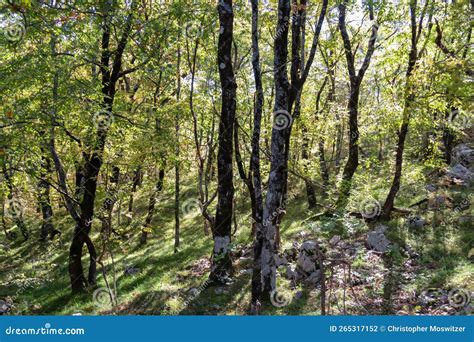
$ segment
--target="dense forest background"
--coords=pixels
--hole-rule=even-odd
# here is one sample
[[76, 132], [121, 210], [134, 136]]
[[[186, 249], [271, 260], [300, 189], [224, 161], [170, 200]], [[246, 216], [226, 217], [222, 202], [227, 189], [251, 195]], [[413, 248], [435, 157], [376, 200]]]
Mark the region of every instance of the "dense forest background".
[[472, 121], [473, 67], [471, 55], [473, 0], [266, 0], [171, 1], [149, 0], [60, 1], [4, 0], [0, 2], [0, 150], [1, 186], [0, 314], [294, 314], [326, 315], [347, 314], [472, 314], [474, 243], [472, 197], [474, 147]]

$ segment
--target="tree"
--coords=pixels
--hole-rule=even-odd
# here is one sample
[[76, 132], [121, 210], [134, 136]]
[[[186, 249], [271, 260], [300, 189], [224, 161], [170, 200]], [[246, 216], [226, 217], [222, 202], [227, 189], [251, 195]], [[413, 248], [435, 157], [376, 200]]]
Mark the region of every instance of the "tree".
[[397, 194], [400, 188], [400, 183], [402, 174], [403, 158], [406, 137], [407, 137], [411, 114], [412, 112], [416, 95], [416, 84], [412, 77], [416, 67], [417, 62], [421, 57], [423, 51], [418, 51], [418, 46], [423, 30], [423, 25], [427, 14], [428, 16], [428, 22], [430, 26], [432, 14], [430, 10], [429, 14], [428, 12], [431, 2], [427, 0], [424, 5], [418, 21], [417, 20], [417, 0], [411, 0], [409, 4], [410, 10], [411, 45], [409, 53], [408, 64], [405, 78], [404, 101], [402, 124], [398, 132], [398, 139], [396, 148], [395, 165], [395, 170], [391, 186], [381, 211], [380, 218], [385, 220], [389, 218], [394, 207], [394, 202]]
[[[339, 6], [339, 17], [338, 26], [343, 42], [347, 65], [350, 83], [350, 90], [347, 108], [349, 115], [349, 156], [343, 171], [338, 200], [335, 205], [337, 210], [340, 210], [346, 206], [351, 187], [352, 178], [356, 171], [359, 164], [359, 127], [358, 123], [360, 87], [374, 52], [378, 29], [378, 25], [375, 21], [371, 29], [371, 34], [368, 43], [367, 50], [360, 69], [356, 72], [354, 54], [350, 38], [346, 26], [346, 13], [348, 0], [344, 0]], [[374, 12], [370, 1], [369, 4], [370, 19], [374, 22]]]
[[213, 252], [210, 279], [219, 283], [225, 282], [227, 277], [232, 273], [232, 265], [230, 252], [232, 213], [234, 191], [233, 182], [233, 145], [232, 141], [235, 118], [236, 104], [236, 83], [233, 69], [231, 52], [233, 35], [233, 22], [234, 18], [232, 4], [232, 0], [220, 0], [218, 6], [219, 20], [220, 24], [218, 46], [217, 61], [219, 72], [222, 93], [221, 114], [219, 126], [219, 135], [217, 160], [218, 178], [217, 206], [215, 223], [213, 230], [214, 247]]

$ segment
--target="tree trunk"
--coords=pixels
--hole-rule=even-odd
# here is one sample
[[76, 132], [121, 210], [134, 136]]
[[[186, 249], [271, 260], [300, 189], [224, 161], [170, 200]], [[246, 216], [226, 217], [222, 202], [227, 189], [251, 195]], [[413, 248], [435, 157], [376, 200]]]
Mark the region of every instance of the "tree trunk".
[[[394, 207], [394, 202], [400, 187], [401, 178], [402, 174], [403, 158], [406, 137], [408, 132], [412, 108], [411, 108], [415, 99], [415, 92], [414, 85], [412, 82], [412, 75], [415, 69], [417, 61], [420, 57], [418, 53], [417, 44], [422, 31], [423, 13], [421, 16], [419, 24], [417, 26], [416, 11], [416, 1], [410, 1], [411, 37], [411, 47], [408, 60], [408, 65], [406, 73], [405, 90], [405, 99], [402, 123], [398, 135], [398, 139], [396, 148], [395, 167], [394, 175], [391, 187], [381, 210], [380, 219], [384, 220], [388, 220]], [[425, 4], [425, 10], [429, 2], [428, 0]]]
[[[303, 123], [302, 132], [303, 139], [302, 146], [302, 158], [305, 163], [305, 172], [307, 172], [307, 166], [310, 162], [309, 149], [309, 140], [307, 136], [308, 134], [307, 128]], [[308, 205], [308, 209], [312, 209], [316, 208], [317, 203], [315, 190], [313, 185], [311, 181], [305, 178], [305, 183]]]
[[137, 189], [140, 184], [142, 176], [142, 173], [141, 166], [138, 166], [134, 174], [130, 196], [128, 208], [128, 212], [131, 213], [133, 212], [133, 209], [134, 195], [137, 190]]
[[262, 231], [263, 209], [262, 183], [260, 169], [260, 137], [262, 116], [264, 99], [261, 72], [260, 57], [258, 39], [259, 39], [258, 30], [258, 0], [251, 0], [252, 14], [252, 64], [256, 90], [254, 102], [254, 114], [253, 125], [251, 161], [250, 166], [251, 171], [254, 195], [253, 194], [255, 207], [253, 213], [253, 226], [251, 230], [255, 232], [254, 253], [254, 258], [252, 278], [252, 288], [251, 311], [258, 312], [258, 304], [261, 294], [261, 283], [260, 260], [263, 241]]
[[[278, 18], [274, 49], [274, 74], [275, 88], [274, 123], [271, 138], [271, 162], [268, 188], [263, 216], [262, 233], [261, 263], [260, 267], [261, 277], [261, 296], [263, 300], [268, 300], [271, 293], [276, 287], [276, 267], [274, 257], [277, 219], [280, 214], [281, 208], [284, 201], [283, 194], [285, 190], [286, 163], [285, 158], [287, 154], [285, 149], [287, 141], [288, 128], [291, 124], [291, 117], [289, 113], [289, 84], [286, 67], [288, 56], [288, 29], [290, 14], [290, 1], [279, 0], [278, 9]], [[283, 125], [277, 125], [280, 121]]]
[[217, 158], [218, 168], [218, 199], [215, 223], [213, 230], [214, 247], [213, 252], [210, 279], [217, 283], [221, 283], [225, 282], [232, 272], [232, 263], [230, 249], [233, 200], [234, 189], [233, 184], [233, 141], [232, 143], [236, 106], [236, 89], [237, 87], [231, 59], [231, 51], [233, 36], [233, 15], [232, 0], [220, 0], [218, 6], [219, 19], [220, 25], [217, 57], [222, 95], [221, 114], [219, 128], [218, 154]]
[[[179, 112], [176, 112], [175, 117], [175, 158], [175, 204], [174, 208], [175, 220], [174, 249], [174, 253], [177, 253], [180, 243], [180, 177], [180, 160], [179, 162], [180, 154], [180, 141], [179, 137], [180, 131]], [[181, 51], [178, 46], [177, 57], [177, 69], [176, 73], [177, 79], [176, 99], [179, 104], [180, 99], [181, 85]]]
[[[75, 227], [74, 234], [69, 253], [69, 273], [73, 293], [84, 291], [84, 285], [94, 285], [96, 281], [96, 259], [97, 255], [93, 243], [89, 237], [94, 213], [94, 205], [96, 194], [98, 177], [102, 164], [102, 157], [105, 145], [108, 129], [107, 125], [97, 124], [95, 140], [92, 146], [92, 152], [85, 162], [84, 171], [84, 194], [80, 206], [80, 216]], [[121, 37], [118, 42], [114, 54], [110, 54], [111, 22], [113, 9], [111, 2], [105, 2], [102, 6], [102, 31], [101, 52], [100, 71], [102, 79], [102, 95], [101, 114], [112, 115], [113, 104], [116, 91], [116, 84], [121, 75], [123, 53], [129, 39], [132, 26], [132, 16], [137, 4], [133, 0]], [[88, 278], [86, 283], [82, 265], [82, 249], [85, 242], [90, 256], [90, 262]], [[113, 57], [111, 69], [110, 67], [111, 57]]]
[[153, 218], [154, 210], [156, 202], [156, 198], [161, 191], [162, 191], [164, 180], [165, 171], [163, 166], [159, 171], [159, 177], [156, 186], [149, 199], [147, 214], [142, 232], [140, 239], [140, 245], [146, 244], [148, 235], [149, 229], [151, 229], [151, 223]]
[[52, 221], [53, 219], [53, 212], [50, 199], [50, 181], [49, 176], [51, 172], [51, 161], [44, 147], [42, 147], [41, 150], [42, 154], [41, 167], [40, 180], [38, 185], [39, 189], [39, 199], [43, 220], [40, 233], [40, 240], [45, 241], [49, 236], [53, 239], [54, 226]]
[[[338, 26], [343, 42], [350, 82], [350, 91], [347, 109], [349, 114], [349, 154], [348, 159], [344, 168], [341, 182], [339, 190], [339, 196], [335, 206], [336, 210], [342, 210], [346, 207], [352, 185], [352, 179], [359, 165], [359, 149], [358, 142], [359, 138], [358, 121], [358, 111], [360, 88], [364, 75], [368, 68], [374, 51], [378, 29], [378, 23], [373, 23], [366, 53], [362, 64], [357, 73], [355, 69], [355, 57], [353, 52], [350, 38], [346, 28], [346, 11], [349, 0], [344, 0], [339, 6], [339, 15]], [[370, 15], [370, 19], [374, 21], [373, 8], [369, 4]]]

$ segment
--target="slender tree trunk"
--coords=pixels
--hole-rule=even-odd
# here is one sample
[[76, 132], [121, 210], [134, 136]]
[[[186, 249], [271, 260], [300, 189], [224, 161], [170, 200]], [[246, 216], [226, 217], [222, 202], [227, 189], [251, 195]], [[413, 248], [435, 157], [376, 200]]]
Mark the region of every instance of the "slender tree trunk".
[[245, 170], [241, 154], [240, 153], [239, 138], [238, 131], [239, 125], [236, 117], [234, 125], [234, 135], [235, 157], [237, 166], [240, 178], [243, 181], [247, 188], [249, 193], [251, 206], [252, 218], [255, 221], [256, 212], [256, 208], [255, 195], [251, 173], [251, 169], [248, 175]]
[[231, 51], [233, 36], [233, 7], [232, 0], [220, 0], [218, 6], [219, 19], [220, 25], [217, 57], [222, 95], [221, 114], [219, 128], [218, 157], [217, 155], [218, 171], [218, 199], [215, 223], [213, 230], [214, 247], [213, 252], [210, 279], [217, 283], [221, 283], [226, 282], [227, 278], [232, 274], [232, 263], [230, 250], [234, 187], [233, 184], [233, 134], [236, 106], [236, 90], [237, 86], [233, 69]]
[[[411, 47], [408, 60], [408, 65], [406, 73], [405, 90], [405, 98], [402, 123], [398, 135], [398, 139], [396, 148], [395, 167], [394, 175], [391, 187], [381, 210], [380, 219], [384, 220], [388, 220], [394, 207], [394, 202], [400, 187], [401, 178], [402, 174], [403, 158], [405, 143], [408, 132], [412, 108], [415, 97], [415, 91], [412, 76], [416, 66], [417, 61], [420, 57], [418, 53], [417, 44], [420, 38], [423, 19], [423, 13], [421, 16], [419, 24], [417, 24], [417, 17], [416, 10], [417, 4], [416, 0], [412, 0], [410, 3], [411, 40]], [[429, 2], [427, 0], [423, 12], [425, 12]]]
[[[307, 167], [310, 162], [309, 149], [309, 144], [308, 131], [305, 125], [303, 123], [302, 132], [302, 140], [303, 138], [302, 147], [302, 158], [305, 164], [305, 170], [307, 173]], [[317, 203], [315, 190], [313, 185], [311, 181], [305, 178], [305, 183], [308, 205], [308, 209], [312, 209], [316, 208]]]
[[[447, 164], [449, 165], [451, 164], [452, 152], [455, 142], [455, 136], [453, 133], [452, 128], [451, 128], [447, 125], [445, 125], [443, 129], [443, 133], [442, 138], [444, 150], [444, 158]], [[445, 122], [448, 122], [448, 120], [454, 120], [457, 114], [457, 108], [453, 107], [451, 107], [450, 111], [447, 112], [445, 116]]]
[[50, 180], [49, 176], [51, 172], [51, 161], [47, 152], [43, 146], [41, 149], [42, 154], [41, 167], [40, 180], [38, 185], [39, 189], [39, 197], [41, 210], [43, 218], [43, 222], [41, 227], [40, 236], [40, 240], [45, 241], [48, 236], [53, 237], [54, 228], [53, 221], [53, 212], [50, 199]]
[[[360, 88], [363, 78], [369, 66], [375, 48], [375, 44], [378, 30], [378, 24], [374, 23], [372, 26], [371, 35], [369, 39], [366, 53], [360, 69], [356, 72], [355, 67], [355, 59], [350, 38], [346, 28], [346, 13], [348, 0], [344, 0], [339, 6], [339, 15], [338, 26], [343, 42], [350, 82], [350, 90], [349, 99], [347, 107], [349, 115], [349, 155], [343, 171], [342, 178], [339, 190], [339, 196], [335, 206], [337, 210], [342, 210], [346, 207], [352, 185], [352, 179], [359, 165], [359, 147], [358, 112]], [[370, 16], [370, 20], [374, 20], [373, 8], [369, 4]]]
[[[95, 139], [92, 146], [92, 153], [87, 159], [84, 168], [84, 194], [80, 206], [80, 216], [77, 222], [69, 252], [69, 273], [73, 293], [84, 291], [84, 285], [94, 285], [96, 281], [96, 262], [97, 254], [92, 241], [89, 236], [93, 219], [98, 177], [102, 164], [102, 157], [105, 145], [108, 129], [107, 125], [98, 124]], [[116, 83], [121, 76], [122, 66], [122, 57], [129, 38], [132, 26], [132, 15], [137, 3], [133, 0], [121, 37], [118, 42], [114, 54], [110, 54], [110, 46], [112, 14], [112, 2], [105, 2], [102, 6], [102, 33], [101, 52], [100, 71], [102, 79], [102, 96], [101, 113], [108, 116], [112, 115], [113, 105], [116, 89]], [[90, 257], [89, 275], [86, 282], [81, 262], [84, 242], [88, 249]], [[110, 63], [113, 56], [111, 69]]]
[[138, 166], [134, 173], [134, 174], [130, 196], [128, 210], [129, 213], [132, 213], [133, 211], [134, 195], [137, 190], [137, 189], [140, 184], [142, 177], [142, 173], [141, 166]]
[[75, 195], [74, 195], [76, 200], [80, 200], [83, 194], [84, 176], [83, 163], [82, 165], [80, 160], [75, 163]]
[[145, 222], [140, 239], [140, 245], [146, 244], [149, 230], [151, 229], [151, 224], [153, 217], [155, 207], [156, 203], [156, 199], [158, 195], [162, 190], [164, 181], [165, 171], [163, 166], [159, 171], [158, 181], [155, 188], [150, 197]]
[[[306, 9], [306, 1], [302, 1], [298, 6], [294, 6], [297, 16], [292, 27], [293, 37], [292, 66], [291, 73], [293, 83], [289, 83], [286, 66], [288, 61], [288, 31], [290, 16], [290, 0], [279, 0], [278, 7], [278, 20], [276, 30], [274, 49], [274, 65], [275, 99], [271, 147], [271, 161], [267, 195], [263, 217], [262, 232], [261, 264], [260, 268], [261, 276], [261, 299], [268, 299], [276, 285], [275, 249], [279, 236], [277, 227], [284, 211], [286, 205], [287, 189], [288, 161], [292, 123], [293, 119], [291, 113], [293, 104], [298, 103], [303, 86], [308, 76], [316, 51], [328, 1], [323, 0], [320, 14], [316, 26], [308, 61], [304, 64], [301, 57], [301, 41], [300, 36]], [[298, 115], [298, 104], [295, 108], [294, 117]]]
[[251, 311], [258, 314], [258, 305], [261, 295], [261, 282], [260, 261], [263, 242], [262, 219], [263, 221], [263, 206], [262, 185], [260, 169], [260, 140], [261, 124], [264, 100], [260, 61], [258, 25], [258, 0], [251, 0], [252, 14], [252, 64], [256, 90], [254, 101], [254, 110], [252, 142], [251, 163], [251, 171], [254, 194], [254, 204], [255, 206], [252, 231], [255, 231], [254, 254], [254, 260], [252, 278], [252, 286]]
[[[283, 195], [285, 188], [286, 163], [285, 159], [288, 128], [291, 124], [291, 117], [289, 113], [289, 83], [286, 66], [288, 57], [288, 30], [290, 14], [290, 1], [279, 0], [278, 9], [278, 18], [276, 35], [274, 49], [274, 71], [275, 91], [274, 122], [278, 123], [278, 119], [284, 124], [280, 126], [274, 124], [271, 137], [271, 159], [270, 174], [268, 184], [268, 188], [263, 216], [262, 231], [263, 238], [261, 252], [261, 263], [260, 267], [261, 277], [261, 296], [263, 300], [267, 300], [276, 286], [275, 243], [276, 233], [277, 218], [280, 214], [282, 204], [284, 200]], [[281, 118], [277, 118], [278, 114]]]
[[[175, 138], [176, 142], [175, 151], [175, 205], [174, 209], [175, 219], [174, 249], [174, 253], [177, 253], [180, 243], [180, 177], [180, 160], [179, 162], [180, 154], [180, 141], [179, 137], [180, 131], [179, 112], [176, 112], [175, 117]], [[178, 46], [177, 74], [176, 72], [177, 82], [176, 99], [178, 103], [180, 101], [181, 83], [181, 51]]]

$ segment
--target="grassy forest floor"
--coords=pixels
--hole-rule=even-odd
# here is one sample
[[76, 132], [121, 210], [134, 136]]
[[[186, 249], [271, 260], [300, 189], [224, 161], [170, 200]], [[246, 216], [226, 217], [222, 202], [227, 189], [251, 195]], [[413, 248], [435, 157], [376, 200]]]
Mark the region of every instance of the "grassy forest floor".
[[[158, 203], [149, 240], [145, 246], [139, 246], [139, 236], [146, 212], [148, 193], [137, 191], [133, 218], [122, 214], [119, 226], [114, 215], [114, 227], [122, 237], [114, 236], [108, 245], [113, 253], [113, 262], [109, 255], [103, 259], [104, 268], [99, 267], [98, 290], [79, 296], [71, 297], [67, 267], [68, 252], [73, 225], [63, 209], [55, 208], [56, 226], [63, 234], [52, 242], [42, 243], [37, 242], [40, 220], [25, 214], [32, 237], [24, 244], [19, 237], [13, 242], [2, 238], [0, 282], [1, 286], [0, 297], [10, 304], [12, 314], [81, 314], [85, 315], [108, 314], [152, 314], [157, 315], [180, 314], [246, 314], [250, 299], [251, 257], [251, 244], [247, 197], [244, 189], [238, 179], [237, 216], [248, 218], [239, 220], [233, 243], [235, 272], [232, 284], [217, 287], [207, 284], [212, 239], [205, 235], [202, 217], [189, 199], [194, 198], [195, 177], [191, 174], [182, 184], [182, 201], [189, 206], [182, 214], [181, 227], [181, 245], [177, 254], [173, 251], [174, 228], [174, 199], [172, 178], [168, 179]], [[328, 257], [334, 260], [326, 269], [326, 300], [329, 314], [443, 314], [472, 313], [472, 308], [466, 298], [474, 290], [473, 247], [474, 238], [470, 187], [447, 183], [431, 170], [413, 166], [407, 166], [406, 179], [419, 179], [402, 187], [396, 207], [406, 208], [424, 198], [429, 199], [425, 203], [411, 208], [410, 215], [400, 214], [386, 224], [386, 235], [391, 242], [390, 250], [384, 255], [367, 247], [367, 232], [377, 225], [347, 214], [337, 218], [323, 219], [308, 210], [303, 186], [293, 179], [290, 187], [294, 192], [281, 226], [281, 255], [289, 255], [307, 240], [318, 241]], [[286, 300], [282, 306], [266, 305], [263, 314], [320, 315], [321, 288], [319, 283], [313, 288], [285, 279], [287, 265], [279, 267], [278, 287]], [[387, 174], [384, 170], [362, 169], [355, 181], [355, 190], [347, 211], [357, 211], [358, 203], [369, 196], [382, 199], [387, 188], [377, 180], [378, 174]], [[116, 274], [117, 302], [113, 308], [105, 288], [104, 271], [111, 285]], [[93, 236], [99, 255], [102, 248], [96, 223]], [[413, 217], [421, 219], [424, 224], [413, 224]], [[377, 184], [377, 188], [367, 189], [367, 184]], [[88, 266], [88, 259], [84, 257], [83, 264]], [[124, 212], [127, 203], [122, 203]]]

